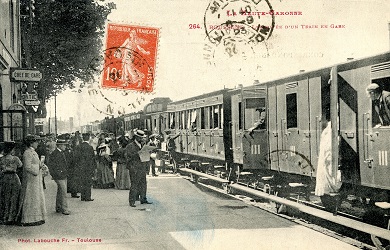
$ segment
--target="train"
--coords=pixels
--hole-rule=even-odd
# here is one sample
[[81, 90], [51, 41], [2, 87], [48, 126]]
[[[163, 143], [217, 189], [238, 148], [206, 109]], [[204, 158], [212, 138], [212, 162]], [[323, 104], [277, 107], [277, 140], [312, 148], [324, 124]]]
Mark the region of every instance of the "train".
[[288, 192], [290, 188], [300, 187], [308, 199], [315, 187], [323, 120], [328, 119], [331, 123], [332, 174], [341, 173], [341, 187], [333, 200], [321, 200], [325, 206], [333, 206], [341, 200], [352, 195], [358, 197], [362, 204], [375, 206], [375, 202], [389, 202], [390, 186], [390, 126], [376, 126], [379, 118], [366, 91], [368, 85], [375, 82], [385, 90], [390, 92], [390, 52], [365, 58], [349, 60], [345, 62], [311, 71], [303, 72], [276, 80], [233, 88], [227, 88], [174, 102], [167, 98], [155, 98], [141, 111], [120, 117], [103, 120], [109, 132], [118, 134], [136, 128], [144, 129], [161, 134], [180, 134], [175, 141], [176, 149], [184, 164], [189, 161], [197, 170], [214, 174], [218, 168], [224, 170], [218, 172], [221, 177], [228, 178], [258, 188], [281, 194]]

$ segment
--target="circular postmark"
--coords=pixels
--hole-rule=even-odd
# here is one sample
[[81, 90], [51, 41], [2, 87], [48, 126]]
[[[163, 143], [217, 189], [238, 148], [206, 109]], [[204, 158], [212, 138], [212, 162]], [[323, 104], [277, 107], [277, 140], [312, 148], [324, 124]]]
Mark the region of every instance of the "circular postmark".
[[275, 23], [274, 12], [270, 3], [268, 0], [229, 0], [231, 1], [214, 0], [209, 3], [204, 15], [204, 26], [207, 39], [204, 48], [203, 55], [208, 65], [219, 66], [222, 70], [227, 68], [232, 69], [238, 77], [246, 76], [249, 79], [257, 78], [259, 73], [262, 69], [259, 58], [259, 53], [268, 53], [268, 48], [267, 41], [272, 34]]
[[256, 44], [268, 39], [272, 34], [275, 22], [274, 13], [271, 5], [268, 0], [232, 0], [230, 1], [214, 0], [209, 3], [204, 16], [204, 26], [206, 35], [211, 43], [218, 44], [223, 39], [226, 34], [245, 35], [250, 42]]
[[[208, 41], [212, 41], [211, 44], [206, 42], [204, 49], [205, 51], [204, 58], [214, 62], [211, 64], [215, 64], [215, 60], [218, 58], [225, 59], [233, 58], [237, 62], [238, 57], [246, 60], [256, 54], [257, 47], [260, 41], [256, 39], [264, 39], [258, 35], [256, 31], [252, 29], [249, 25], [243, 24], [238, 24], [238, 23], [229, 21], [228, 23], [225, 23], [219, 26], [224, 30], [223, 35], [218, 37], [209, 37]], [[265, 50], [267, 50], [267, 46], [265, 42], [263, 45]]]
[[[203, 50], [203, 57], [207, 64], [220, 69], [229, 80], [233, 83], [236, 81], [251, 81], [258, 78], [262, 67], [260, 64], [259, 51], [268, 53], [267, 43], [256, 39], [261, 38], [255, 30], [248, 25], [230, 21], [217, 27], [223, 31], [223, 35], [216, 37], [211, 37], [205, 38], [206, 40]], [[210, 32], [215, 34], [213, 29]]]

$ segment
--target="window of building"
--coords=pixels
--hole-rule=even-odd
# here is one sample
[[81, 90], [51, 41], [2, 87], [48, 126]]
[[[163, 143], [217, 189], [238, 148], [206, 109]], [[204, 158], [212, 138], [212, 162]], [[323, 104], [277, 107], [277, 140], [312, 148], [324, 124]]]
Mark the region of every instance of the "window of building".
[[14, 22], [14, 5], [13, 0], [10, 0], [9, 3], [9, 11], [10, 17], [9, 15], [10, 25], [10, 46], [13, 51], [15, 51], [15, 39]]

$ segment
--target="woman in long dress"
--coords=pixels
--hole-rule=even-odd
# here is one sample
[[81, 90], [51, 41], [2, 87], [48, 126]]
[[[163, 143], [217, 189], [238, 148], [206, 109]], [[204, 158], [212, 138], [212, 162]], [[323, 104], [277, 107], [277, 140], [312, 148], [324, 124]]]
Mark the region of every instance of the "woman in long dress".
[[130, 178], [129, 171], [126, 167], [125, 149], [127, 145], [127, 140], [123, 137], [119, 138], [119, 143], [121, 147], [116, 151], [114, 153], [115, 158], [117, 158], [117, 167], [116, 174], [115, 185], [117, 189], [128, 190], [130, 189]]
[[23, 155], [23, 163], [24, 167], [23, 172], [23, 178], [21, 198], [21, 205], [19, 211], [21, 222], [20, 220], [22, 226], [31, 226], [40, 225], [45, 223], [46, 215], [46, 211], [45, 200], [42, 182], [42, 175], [44, 171], [47, 171], [47, 167], [40, 160], [37, 153], [35, 151], [38, 145], [39, 136], [28, 135], [25, 140], [26, 146], [28, 147], [25, 151]]
[[21, 187], [21, 183], [19, 178], [17, 174], [17, 169], [22, 167], [22, 163], [18, 157], [14, 156], [15, 150], [15, 142], [4, 142], [4, 156], [0, 160], [0, 165], [2, 176], [0, 179], [0, 221], [4, 224], [14, 224], [17, 220], [19, 198]]
[[106, 138], [105, 142], [98, 147], [98, 162], [97, 167], [98, 185], [102, 188], [107, 188], [114, 187], [114, 176], [112, 166], [112, 162], [110, 154], [110, 149], [108, 145], [108, 141]]
[[327, 122], [325, 119], [323, 126], [326, 126], [321, 135], [320, 147], [319, 154], [317, 170], [316, 179], [315, 195], [319, 196], [323, 196], [332, 193], [337, 193], [341, 186], [341, 175], [339, 170], [337, 173], [332, 172], [334, 171], [332, 164], [332, 138], [331, 121]]

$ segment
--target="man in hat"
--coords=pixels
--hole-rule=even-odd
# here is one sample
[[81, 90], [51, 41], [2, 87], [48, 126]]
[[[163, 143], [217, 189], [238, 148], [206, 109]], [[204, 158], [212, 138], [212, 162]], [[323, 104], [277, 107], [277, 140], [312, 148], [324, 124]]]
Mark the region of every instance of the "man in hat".
[[131, 183], [129, 195], [129, 203], [131, 207], [135, 207], [135, 202], [139, 193], [140, 199], [141, 204], [151, 204], [151, 202], [147, 201], [146, 194], [146, 169], [148, 168], [150, 159], [141, 159], [142, 154], [141, 150], [144, 146], [146, 141], [146, 136], [143, 130], [137, 130], [134, 134], [134, 140], [127, 145], [125, 149], [126, 166], [129, 170]]
[[367, 92], [372, 101], [373, 105], [374, 108], [378, 116], [380, 124], [378, 123], [377, 127], [378, 126], [390, 126], [390, 92], [382, 90], [382, 89], [377, 83], [373, 83], [369, 85], [368, 85], [366, 89]]
[[56, 143], [57, 147], [49, 156], [48, 167], [53, 180], [55, 181], [57, 185], [56, 208], [56, 213], [61, 213], [65, 215], [69, 215], [70, 213], [68, 209], [68, 205], [66, 197], [67, 189], [67, 185], [68, 167], [69, 159], [66, 158], [65, 152], [67, 144], [66, 140], [62, 139], [58, 139]]
[[74, 160], [77, 165], [78, 163], [78, 174], [80, 178], [81, 201], [92, 201], [91, 196], [92, 178], [93, 178], [96, 167], [95, 155], [93, 147], [89, 143], [90, 137], [90, 133], [83, 133], [82, 136], [83, 142], [76, 147], [75, 151]]

